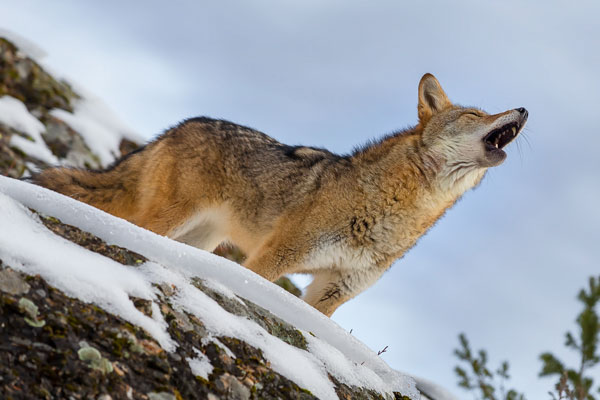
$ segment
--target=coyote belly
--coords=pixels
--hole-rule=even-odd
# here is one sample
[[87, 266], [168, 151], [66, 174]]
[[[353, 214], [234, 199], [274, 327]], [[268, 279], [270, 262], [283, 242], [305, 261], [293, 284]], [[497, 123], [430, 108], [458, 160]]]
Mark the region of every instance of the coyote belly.
[[328, 316], [342, 304], [370, 286], [429, 229], [462, 194], [479, 183], [488, 168], [501, 164], [507, 155], [502, 149], [519, 134], [527, 118], [527, 111], [521, 108], [490, 115], [478, 109], [451, 104], [436, 78], [427, 73], [421, 80], [418, 90], [418, 124], [413, 128], [394, 133], [344, 156], [317, 148], [285, 145], [258, 131], [225, 121], [206, 118], [188, 119], [137, 151], [126, 156], [105, 170], [97, 171], [63, 168], [47, 169], [33, 178], [34, 182], [89, 204], [155, 232], [209, 251], [225, 241], [233, 242], [247, 254], [246, 267], [272, 281], [288, 273], [311, 273], [314, 277], [303, 299]]

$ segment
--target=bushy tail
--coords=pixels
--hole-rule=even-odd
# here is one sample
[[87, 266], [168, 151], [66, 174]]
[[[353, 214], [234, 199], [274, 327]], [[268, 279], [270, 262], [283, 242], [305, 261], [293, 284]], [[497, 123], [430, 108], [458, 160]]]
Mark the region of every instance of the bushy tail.
[[61, 167], [49, 168], [31, 178], [31, 182], [63, 194], [96, 207], [117, 216], [128, 219], [135, 207], [136, 189], [138, 178], [129, 166], [121, 164], [104, 171], [93, 171]]

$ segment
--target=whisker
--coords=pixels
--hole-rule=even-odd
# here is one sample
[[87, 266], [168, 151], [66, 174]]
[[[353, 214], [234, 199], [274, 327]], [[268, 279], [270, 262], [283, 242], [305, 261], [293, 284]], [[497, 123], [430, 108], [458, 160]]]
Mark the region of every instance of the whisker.
[[532, 150], [533, 149], [525, 131], [527, 129], [525, 128], [519, 136], [520, 137], [524, 138], [523, 139], [527, 144], [530, 150]]

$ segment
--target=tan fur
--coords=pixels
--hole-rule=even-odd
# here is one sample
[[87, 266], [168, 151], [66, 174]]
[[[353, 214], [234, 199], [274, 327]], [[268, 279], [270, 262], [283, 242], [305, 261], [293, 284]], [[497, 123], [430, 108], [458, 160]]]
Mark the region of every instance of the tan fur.
[[502, 163], [502, 152], [486, 152], [482, 139], [489, 131], [518, 118], [523, 111], [512, 110], [491, 116], [479, 110], [452, 105], [434, 76], [427, 74], [420, 81], [418, 95], [419, 124], [414, 128], [391, 135], [348, 156], [339, 156], [322, 149], [286, 146], [259, 132], [224, 121], [200, 118], [185, 121], [142, 149], [126, 157], [103, 172], [60, 168], [47, 169], [33, 179], [37, 183], [70, 196], [158, 233], [210, 251], [226, 239], [238, 245], [248, 256], [245, 266], [271, 281], [290, 273], [311, 273], [315, 277], [305, 296], [306, 301], [329, 316], [341, 305], [373, 284], [393, 262], [404, 254], [466, 190], [478, 184], [488, 167]]

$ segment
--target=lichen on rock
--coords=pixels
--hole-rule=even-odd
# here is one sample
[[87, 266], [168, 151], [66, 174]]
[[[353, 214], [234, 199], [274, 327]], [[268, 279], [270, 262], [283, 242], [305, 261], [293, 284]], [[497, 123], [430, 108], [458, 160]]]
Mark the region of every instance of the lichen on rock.
[[111, 373], [114, 369], [111, 363], [108, 359], [104, 358], [98, 350], [88, 345], [84, 342], [82, 342], [82, 346], [77, 353], [81, 361], [87, 362], [90, 368], [98, 370], [105, 374]]

